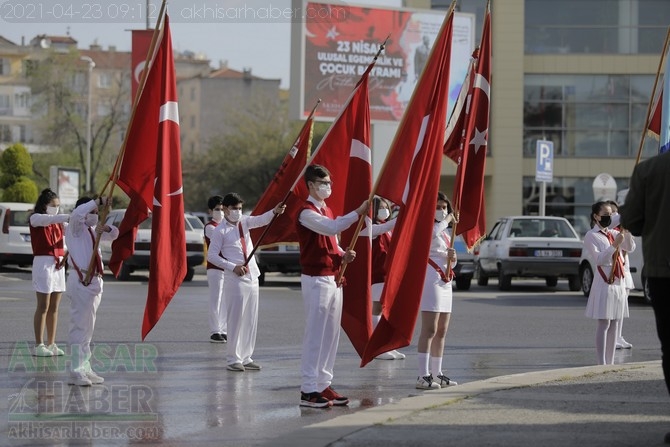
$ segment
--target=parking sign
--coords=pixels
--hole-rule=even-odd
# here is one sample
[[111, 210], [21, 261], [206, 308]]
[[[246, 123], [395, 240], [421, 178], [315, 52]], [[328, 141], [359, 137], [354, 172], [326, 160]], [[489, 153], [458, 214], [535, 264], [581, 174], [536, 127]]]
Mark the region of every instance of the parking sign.
[[538, 140], [536, 146], [536, 175], [535, 180], [538, 182], [544, 182], [551, 183], [553, 180], [553, 141]]

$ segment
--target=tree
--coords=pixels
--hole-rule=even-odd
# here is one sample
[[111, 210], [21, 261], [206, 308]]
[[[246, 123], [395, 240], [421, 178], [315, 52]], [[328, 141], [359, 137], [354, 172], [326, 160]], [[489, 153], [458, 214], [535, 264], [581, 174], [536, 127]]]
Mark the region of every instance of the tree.
[[[77, 167], [85, 174], [88, 145], [86, 128], [89, 111], [91, 115], [91, 191], [87, 193], [96, 192], [98, 181], [106, 180], [111, 173], [129, 119], [130, 101], [130, 75], [126, 71], [94, 70], [93, 80], [105, 78], [105, 82], [93, 82], [92, 99], [92, 110], [87, 110], [89, 81], [88, 76], [88, 63], [80, 60], [80, 52], [75, 49], [67, 53], [48, 52], [29, 74], [33, 98], [33, 113], [35, 117], [35, 129], [41, 143], [53, 147], [53, 153], [57, 155], [57, 164]], [[44, 179], [48, 179], [53, 157], [45, 156], [35, 166], [35, 174]]]
[[[183, 168], [185, 204], [187, 210], [205, 210], [207, 198], [215, 194], [224, 195], [230, 192], [237, 192], [245, 199], [245, 209], [250, 210], [266, 189], [298, 134], [303, 123], [297, 121], [291, 122], [288, 117], [288, 106], [286, 102], [257, 99], [244, 111], [233, 114], [231, 118], [235, 131], [211, 140], [203, 157], [191, 157], [182, 159]], [[328, 125], [315, 126], [314, 148], [323, 135]]]
[[38, 196], [37, 186], [29, 176], [32, 172], [33, 163], [27, 149], [21, 143], [17, 143], [5, 149], [0, 156], [0, 186], [3, 190], [2, 201], [22, 202], [31, 203], [36, 201]]

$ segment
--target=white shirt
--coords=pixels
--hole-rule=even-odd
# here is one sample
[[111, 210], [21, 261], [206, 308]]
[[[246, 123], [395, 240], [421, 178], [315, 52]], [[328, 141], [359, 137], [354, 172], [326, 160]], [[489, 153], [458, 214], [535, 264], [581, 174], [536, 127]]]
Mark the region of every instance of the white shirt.
[[[429, 256], [437, 265], [442, 266], [446, 271], [447, 261], [447, 250], [449, 247], [450, 237], [447, 231], [449, 221], [446, 219], [442, 221], [434, 223], [433, 233], [433, 237], [431, 241], [430, 252]], [[456, 265], [457, 261], [456, 260], [451, 263], [452, 268]]]
[[52, 224], [63, 224], [66, 226], [69, 219], [69, 214], [58, 214], [54, 215], [35, 213], [30, 216], [30, 225], [34, 227], [44, 227], [48, 226]]
[[[68, 248], [70, 266], [73, 262], [82, 270], [87, 270], [90, 262], [93, 251], [94, 240], [96, 236], [94, 227], [89, 227], [85, 222], [86, 215], [96, 209], [98, 204], [92, 200], [76, 207], [70, 215], [69, 222], [65, 232], [65, 242]], [[118, 228], [110, 225], [111, 232], [102, 232], [101, 239], [108, 240], [113, 240], [117, 238], [119, 233]], [[100, 249], [98, 246], [98, 255], [100, 256]]]
[[[337, 235], [351, 226], [359, 217], [355, 210], [343, 216], [339, 216], [332, 219], [322, 214], [311, 209], [303, 209], [299, 216], [299, 222], [305, 227], [319, 234], [330, 236]], [[325, 202], [317, 200], [310, 195], [307, 200], [315, 205], [319, 209], [326, 207]], [[342, 254], [344, 250], [338, 246]]]
[[[253, 245], [249, 231], [251, 229], [268, 225], [273, 218], [274, 210], [270, 210], [259, 216], [251, 216], [241, 215], [239, 223], [231, 223], [225, 218], [214, 228], [210, 238], [210, 246], [208, 252], [207, 260], [218, 267], [228, 271], [233, 271], [237, 265], [243, 265], [246, 260], [243, 250], [238, 225], [241, 225], [246, 247], [246, 257], [250, 254], [253, 249]], [[260, 276], [260, 270], [257, 265], [254, 257], [252, 257], [247, 265], [250, 275], [254, 278]]]

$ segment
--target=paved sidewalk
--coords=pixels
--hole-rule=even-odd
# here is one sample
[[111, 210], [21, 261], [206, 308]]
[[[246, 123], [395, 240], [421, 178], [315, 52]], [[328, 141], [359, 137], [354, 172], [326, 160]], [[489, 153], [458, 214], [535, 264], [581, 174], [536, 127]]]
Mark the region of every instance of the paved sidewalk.
[[660, 361], [573, 368], [497, 377], [436, 391], [422, 392], [394, 403], [339, 417], [309, 426], [273, 441], [272, 445], [301, 447], [402, 446], [567, 446], [586, 445], [590, 447], [607, 446], [662, 446], [665, 433], [670, 431], [670, 398], [664, 382]]

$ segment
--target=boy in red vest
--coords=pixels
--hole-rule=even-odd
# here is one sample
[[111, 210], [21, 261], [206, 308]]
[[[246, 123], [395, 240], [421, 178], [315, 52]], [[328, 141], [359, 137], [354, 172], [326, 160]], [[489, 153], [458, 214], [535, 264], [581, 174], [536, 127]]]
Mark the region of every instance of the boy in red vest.
[[325, 408], [335, 405], [348, 405], [349, 399], [335, 392], [330, 386], [333, 378], [333, 368], [338, 347], [342, 309], [342, 290], [336, 284], [336, 278], [342, 262], [348, 263], [354, 260], [356, 253], [352, 250], [345, 251], [339, 247], [336, 235], [354, 224], [368, 209], [367, 200], [355, 210], [343, 216], [335, 218], [324, 202], [331, 194], [331, 184], [330, 173], [325, 167], [318, 165], [309, 165], [306, 170], [304, 178], [309, 190], [309, 196], [299, 212], [296, 228], [300, 246], [300, 262], [302, 267], [301, 284], [306, 319], [301, 362], [301, 371], [302, 377], [300, 406]]

